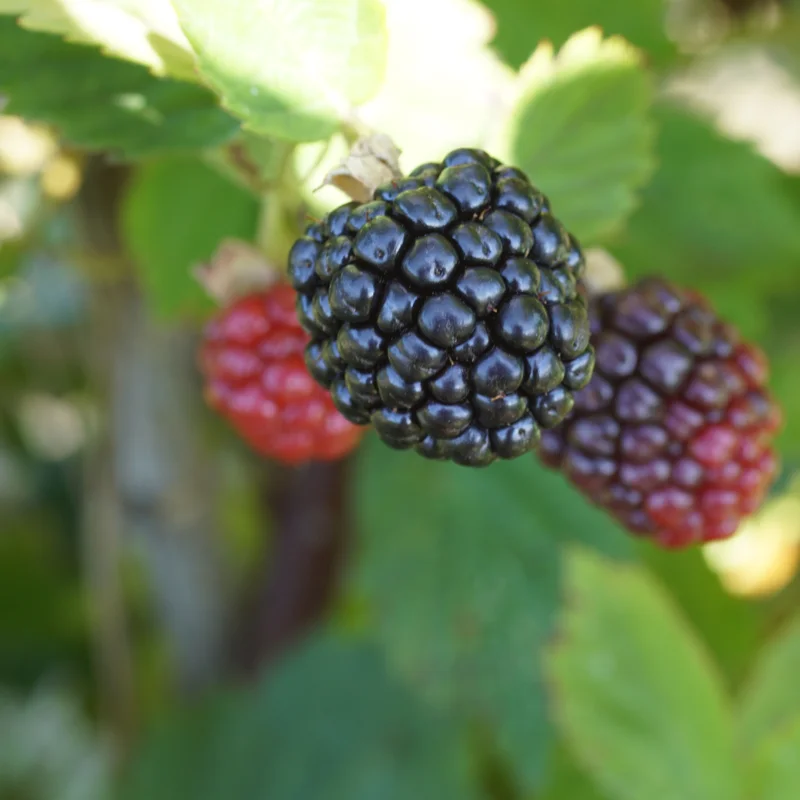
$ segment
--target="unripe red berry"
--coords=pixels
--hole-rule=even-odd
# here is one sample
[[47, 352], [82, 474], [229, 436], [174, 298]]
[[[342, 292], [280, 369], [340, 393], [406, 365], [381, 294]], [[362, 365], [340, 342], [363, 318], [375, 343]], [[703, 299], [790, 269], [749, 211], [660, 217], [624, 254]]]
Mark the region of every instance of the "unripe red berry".
[[287, 464], [295, 464], [313, 460], [325, 461], [341, 458], [356, 447], [363, 430], [349, 422], [336, 410], [329, 394], [312, 379], [305, 366], [303, 354], [310, 337], [302, 328], [295, 313], [296, 292], [288, 285], [277, 285], [266, 290], [241, 298], [225, 309], [206, 326], [200, 354], [201, 367], [206, 380], [205, 395], [209, 404], [229, 421], [245, 441], [256, 451]]

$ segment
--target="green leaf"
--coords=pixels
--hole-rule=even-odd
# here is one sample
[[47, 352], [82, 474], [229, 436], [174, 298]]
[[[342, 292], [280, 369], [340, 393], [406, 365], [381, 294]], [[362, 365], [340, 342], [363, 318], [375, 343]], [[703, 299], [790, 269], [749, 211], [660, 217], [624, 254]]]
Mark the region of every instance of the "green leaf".
[[550, 656], [549, 664], [554, 686], [556, 714], [571, 748], [600, 786], [615, 800], [731, 800], [740, 797], [733, 753], [732, 721], [721, 681], [703, 649], [662, 592], [640, 568], [615, 564], [584, 552], [574, 552], [569, 560], [568, 591], [561, 638]]
[[192, 51], [181, 30], [169, 0], [0, 0], [0, 14], [12, 14], [18, 17], [22, 25], [27, 29], [58, 35], [71, 42], [98, 46], [107, 54], [145, 65], [158, 75], [166, 75], [187, 80], [197, 80]]
[[[71, 572], [67, 557], [60, 549], [60, 540], [47, 513], [16, 515], [6, 507], [4, 511], [3, 535], [0, 539], [0, 673], [5, 681], [14, 681], [21, 685], [31, 684], [56, 662], [69, 665], [76, 673], [86, 658], [85, 647], [87, 628], [80, 585]], [[4, 484], [12, 488], [12, 476], [4, 469]], [[3, 380], [8, 383], [10, 375], [6, 373]], [[0, 451], [6, 460], [9, 454]]]
[[548, 767], [548, 778], [544, 789], [541, 795], [537, 795], [537, 800], [609, 800], [607, 795], [603, 794], [587, 775], [575, 762], [564, 745], [560, 743], [555, 749], [550, 763]]
[[259, 211], [258, 202], [249, 194], [197, 159], [185, 157], [175, 157], [148, 163], [139, 168], [122, 206], [122, 229], [125, 243], [138, 268], [150, 302], [157, 313], [166, 316], [208, 310], [209, 302], [191, 272], [192, 267], [210, 258], [223, 239], [230, 238], [252, 240], [255, 235]]
[[10, 97], [4, 112], [56, 127], [66, 141], [83, 148], [109, 150], [119, 156], [131, 158], [167, 151], [186, 150], [218, 146], [234, 136], [240, 125], [219, 108], [213, 95], [199, 86], [177, 81], [157, 79], [142, 66], [105, 57], [97, 49], [66, 43], [57, 37], [23, 30], [10, 17], [0, 17], [0, 91]]
[[464, 739], [448, 720], [439, 717], [390, 677], [379, 654], [372, 648], [344, 643], [327, 636], [313, 639], [267, 674], [254, 689], [225, 696], [153, 733], [136, 761], [123, 790], [123, 800], [228, 800], [236, 798], [355, 800], [408, 800], [412, 798], [477, 798], [470, 781]]
[[[796, 368], [800, 357], [800, 343], [795, 322], [790, 329], [776, 332], [772, 346], [767, 348], [771, 367], [771, 388], [783, 409], [793, 409], [800, 408], [800, 371]], [[800, 418], [793, 413], [786, 416], [783, 428], [779, 435], [778, 444], [781, 454], [787, 458], [796, 459], [800, 454]], [[773, 308], [778, 303], [770, 303], [768, 308]]]
[[196, 52], [201, 73], [222, 97], [226, 107], [246, 121], [246, 126], [259, 134], [306, 142], [326, 138], [338, 128], [342, 118], [347, 116], [352, 105], [366, 101], [380, 88], [387, 45], [383, 4], [377, 0], [173, 0], [183, 29]]
[[797, 679], [797, 667], [800, 662], [800, 615], [782, 630], [770, 644], [762, 650], [753, 674], [740, 695], [739, 732], [743, 752], [747, 752], [760, 740], [766, 739], [776, 729], [785, 727], [790, 720], [800, 715], [800, 683]]
[[759, 800], [796, 800], [800, 795], [800, 735], [800, 714], [760, 745], [753, 757], [748, 778], [749, 797], [753, 797]]
[[540, 783], [549, 741], [544, 689], [538, 655], [551, 629], [559, 598], [559, 542], [581, 536], [618, 555], [627, 554], [627, 542], [609, 520], [579, 499], [558, 476], [539, 467], [532, 458], [496, 464], [483, 471], [423, 460], [413, 453], [396, 453], [373, 438], [363, 446], [355, 483], [361, 543], [353, 588], [374, 619], [375, 634], [403, 674], [430, 699], [491, 730], [500, 751], [527, 787]]
[[758, 607], [745, 599], [729, 594], [723, 587], [718, 576], [709, 566], [699, 548], [677, 551], [667, 551], [647, 543], [639, 548], [646, 563], [672, 595], [689, 623], [705, 644], [725, 674], [729, 686], [738, 685], [752, 661], [753, 653], [757, 651], [761, 634], [761, 615]]
[[641, 206], [630, 220], [626, 233], [611, 249], [630, 275], [660, 273], [714, 294], [714, 287], [734, 286], [749, 305], [753, 304], [753, 292], [780, 291], [780, 285], [796, 286], [798, 255], [800, 251], [800, 203], [779, 169], [755, 152], [750, 145], [725, 139], [704, 121], [676, 108], [662, 108], [658, 114], [661, 126], [658, 144], [660, 167], [643, 194]]
[[659, 63], [667, 62], [675, 53], [675, 46], [667, 37], [664, 25], [665, 5], [663, 0], [554, 0], [523, 3], [518, 0], [483, 0], [484, 4], [493, 11], [497, 19], [498, 29], [493, 45], [513, 67], [522, 64], [536, 43], [544, 38], [550, 40], [559, 48], [575, 31], [593, 25], [599, 26], [609, 35], [622, 35], [636, 46], [646, 50], [649, 60]]
[[651, 95], [650, 82], [642, 66], [639, 53], [622, 39], [603, 39], [598, 29], [588, 29], [572, 37], [555, 57], [549, 42], [540, 46], [520, 73], [519, 97], [506, 134], [511, 161], [521, 167], [551, 199], [556, 214], [582, 242], [598, 241], [619, 228], [636, 205], [636, 193], [652, 172], [652, 135], [647, 113]]

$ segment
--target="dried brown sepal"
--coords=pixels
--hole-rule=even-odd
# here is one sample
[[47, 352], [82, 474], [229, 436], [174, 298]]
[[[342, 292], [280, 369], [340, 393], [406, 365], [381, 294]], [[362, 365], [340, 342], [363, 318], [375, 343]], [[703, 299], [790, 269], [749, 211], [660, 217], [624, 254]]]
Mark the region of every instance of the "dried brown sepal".
[[212, 299], [221, 306], [227, 306], [237, 299], [267, 288], [280, 280], [283, 276], [283, 272], [267, 260], [263, 253], [252, 244], [236, 239], [226, 239], [221, 243], [209, 261], [196, 265], [192, 270], [192, 274]]
[[368, 202], [377, 188], [383, 184], [402, 177], [399, 162], [400, 151], [388, 135], [377, 133], [359, 138], [342, 164], [330, 171], [319, 188], [330, 185], [335, 186], [356, 202]]

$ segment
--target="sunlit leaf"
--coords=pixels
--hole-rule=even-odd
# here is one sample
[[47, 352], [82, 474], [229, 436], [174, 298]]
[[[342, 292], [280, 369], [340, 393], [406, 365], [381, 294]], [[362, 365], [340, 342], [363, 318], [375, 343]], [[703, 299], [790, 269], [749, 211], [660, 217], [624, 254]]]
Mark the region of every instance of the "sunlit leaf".
[[72, 42], [99, 46], [105, 53], [148, 66], [156, 74], [191, 80], [197, 78], [191, 49], [181, 31], [169, 0], [0, 0], [0, 14], [11, 14], [18, 17], [22, 25], [31, 30], [58, 35]]
[[523, 68], [518, 81], [518, 97], [504, 137], [510, 160], [526, 171], [533, 182], [551, 198], [555, 215], [584, 243], [599, 240], [618, 229], [637, 204], [637, 193], [652, 172], [652, 127], [649, 120], [650, 82], [637, 51], [621, 38], [603, 40], [600, 30], [590, 28], [572, 37], [556, 55], [549, 43], [542, 44]]
[[215, 97], [204, 88], [184, 82], [156, 78], [143, 66], [105, 57], [97, 49], [67, 43], [57, 37], [23, 30], [9, 17], [0, 17], [0, 91], [9, 97], [5, 112], [54, 126], [67, 142], [84, 148], [108, 150], [116, 155], [131, 158], [170, 150], [189, 150], [220, 145], [237, 133], [239, 123], [219, 108]]
[[381, 85], [386, 47], [385, 12], [379, 0], [173, 0], [181, 25], [197, 54], [200, 71], [221, 96], [227, 108], [242, 118], [250, 129], [261, 134], [299, 141], [327, 138], [349, 114], [351, 107], [369, 99]]
[[547, 38], [558, 48], [577, 30], [593, 25], [601, 27], [607, 35], [622, 35], [636, 46], [646, 50], [649, 60], [661, 63], [669, 60], [675, 53], [675, 44], [666, 36], [665, 17], [669, 5], [661, 0], [551, 0], [523, 3], [518, 0], [483, 0], [484, 4], [497, 16], [498, 30], [493, 45], [513, 67], [522, 64], [539, 41]]

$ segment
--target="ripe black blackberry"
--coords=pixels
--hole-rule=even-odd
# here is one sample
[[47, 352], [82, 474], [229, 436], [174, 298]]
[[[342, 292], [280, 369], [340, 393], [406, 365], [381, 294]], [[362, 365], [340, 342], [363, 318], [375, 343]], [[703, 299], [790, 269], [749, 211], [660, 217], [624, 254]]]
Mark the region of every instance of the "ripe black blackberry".
[[591, 317], [598, 365], [589, 384], [576, 394], [574, 410], [562, 427], [545, 433], [539, 455], [545, 463], [561, 469], [590, 499], [613, 514], [630, 530], [670, 548], [732, 536], [743, 517], [754, 512], [762, 502], [777, 471], [777, 461], [771, 443], [780, 424], [780, 411], [766, 390], [767, 362], [755, 346], [740, 341], [736, 331], [717, 317], [700, 295], [680, 289], [653, 277], [617, 292], [606, 293], [592, 302]]
[[423, 164], [404, 179], [379, 187], [368, 204], [348, 203], [331, 212], [322, 223], [312, 224], [290, 252], [289, 271], [298, 296], [298, 317], [313, 339], [305, 351], [309, 372], [331, 391], [335, 404], [346, 418], [357, 424], [373, 423], [379, 436], [393, 448], [414, 448], [424, 456], [475, 466], [522, 455], [537, 446], [541, 430], [560, 423], [573, 406], [572, 391], [588, 383], [594, 363], [586, 304], [576, 287], [585, 264], [578, 244], [551, 214], [548, 201], [517, 168], [504, 166], [482, 151], [461, 149], [452, 152], [440, 163]]

